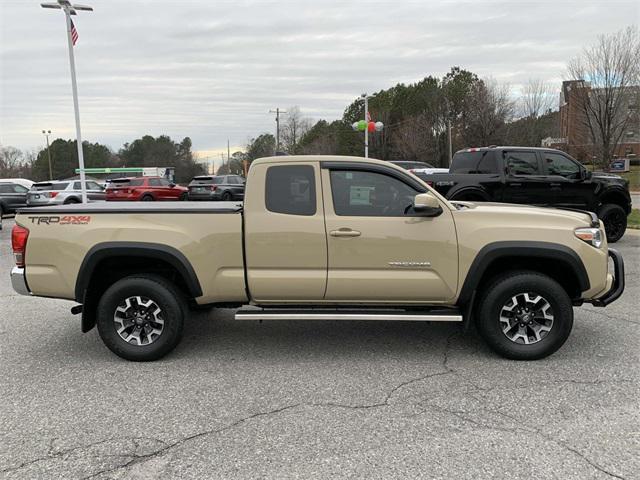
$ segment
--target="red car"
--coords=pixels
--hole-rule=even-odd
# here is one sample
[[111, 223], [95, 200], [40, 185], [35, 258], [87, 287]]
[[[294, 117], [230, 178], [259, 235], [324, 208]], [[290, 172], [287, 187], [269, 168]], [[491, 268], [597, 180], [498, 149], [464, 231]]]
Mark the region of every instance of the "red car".
[[187, 200], [188, 189], [170, 182], [166, 179], [161, 177], [131, 177], [111, 180], [106, 189], [106, 201], [168, 201]]

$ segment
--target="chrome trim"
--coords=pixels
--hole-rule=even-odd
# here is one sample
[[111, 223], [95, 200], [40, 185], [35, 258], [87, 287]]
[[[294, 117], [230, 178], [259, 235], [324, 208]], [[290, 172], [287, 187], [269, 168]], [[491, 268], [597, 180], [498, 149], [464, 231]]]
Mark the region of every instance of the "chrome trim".
[[372, 313], [368, 314], [360, 313], [329, 313], [325, 312], [319, 313], [310, 312], [290, 313], [252, 312], [250, 313], [240, 312], [235, 313], [235, 320], [385, 320], [408, 321], [428, 321], [451, 322], [461, 322], [463, 319], [462, 315], [431, 314], [387, 313]]
[[32, 295], [28, 288], [26, 281], [25, 270], [23, 267], [18, 267], [16, 266], [12, 268], [10, 275], [12, 287], [18, 294], [23, 295]]

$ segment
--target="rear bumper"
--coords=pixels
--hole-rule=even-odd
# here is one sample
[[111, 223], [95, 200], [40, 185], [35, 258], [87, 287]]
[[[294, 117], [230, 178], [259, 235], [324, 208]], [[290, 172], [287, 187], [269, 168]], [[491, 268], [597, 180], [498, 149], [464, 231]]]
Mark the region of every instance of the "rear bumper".
[[18, 294], [23, 295], [32, 295], [28, 287], [26, 280], [25, 269], [21, 267], [13, 267], [10, 274], [12, 287]]
[[604, 307], [610, 304], [619, 298], [624, 291], [625, 283], [624, 262], [622, 257], [615, 249], [609, 249], [607, 254], [612, 258], [614, 266], [614, 278], [610, 289], [605, 294], [591, 302], [595, 306], [600, 307]]

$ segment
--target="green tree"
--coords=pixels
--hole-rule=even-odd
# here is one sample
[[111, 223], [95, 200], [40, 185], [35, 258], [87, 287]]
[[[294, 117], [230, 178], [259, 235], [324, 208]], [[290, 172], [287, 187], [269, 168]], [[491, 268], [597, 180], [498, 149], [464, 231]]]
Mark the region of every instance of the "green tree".
[[252, 138], [247, 145], [247, 159], [250, 163], [254, 160], [258, 158], [272, 156], [274, 155], [276, 143], [275, 137], [271, 134], [263, 133], [256, 138]]
[[[75, 171], [79, 166], [77, 151], [77, 142], [74, 140], [55, 139], [50, 145], [52, 174], [53, 179], [58, 179], [67, 178], [75, 175]], [[107, 146], [97, 143], [92, 143], [84, 141], [83, 144], [83, 155], [86, 168], [112, 167], [116, 165], [113, 153]], [[49, 157], [46, 147], [38, 152], [32, 167], [32, 178], [37, 181], [50, 179], [49, 174]]]

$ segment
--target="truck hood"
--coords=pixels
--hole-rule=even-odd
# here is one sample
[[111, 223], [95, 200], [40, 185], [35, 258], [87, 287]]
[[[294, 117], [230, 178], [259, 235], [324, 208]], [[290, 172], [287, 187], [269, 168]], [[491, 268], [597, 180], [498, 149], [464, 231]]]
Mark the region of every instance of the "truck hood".
[[523, 216], [530, 216], [537, 221], [541, 220], [545, 217], [549, 219], [560, 220], [564, 219], [573, 225], [599, 226], [599, 222], [596, 224], [597, 217], [592, 213], [585, 211], [533, 206], [529, 205], [491, 202], [450, 201], [458, 210], [471, 209], [479, 213], [486, 214], [510, 216], [514, 215]]

